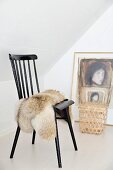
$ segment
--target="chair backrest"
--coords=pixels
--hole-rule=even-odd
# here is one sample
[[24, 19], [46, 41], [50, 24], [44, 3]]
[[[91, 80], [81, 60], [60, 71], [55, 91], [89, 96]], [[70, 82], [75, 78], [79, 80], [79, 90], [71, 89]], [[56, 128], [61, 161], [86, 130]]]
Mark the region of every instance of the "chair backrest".
[[[36, 66], [35, 60], [37, 59], [37, 56], [33, 54], [29, 55], [17, 55], [9, 54], [9, 58], [11, 63], [13, 73], [16, 85], [19, 99], [24, 98], [26, 98], [34, 94], [34, 89], [35, 87], [36, 91], [40, 92], [38, 80]], [[35, 80], [35, 84], [34, 82]]]

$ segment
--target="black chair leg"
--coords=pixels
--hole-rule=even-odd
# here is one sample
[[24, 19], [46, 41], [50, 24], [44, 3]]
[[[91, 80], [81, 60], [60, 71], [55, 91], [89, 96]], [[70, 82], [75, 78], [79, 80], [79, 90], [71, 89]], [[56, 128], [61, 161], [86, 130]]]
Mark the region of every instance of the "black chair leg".
[[59, 137], [58, 132], [58, 128], [57, 121], [56, 114], [55, 112], [55, 116], [56, 130], [56, 135], [55, 139], [56, 149], [58, 162], [58, 167], [61, 168], [62, 168], [61, 155], [60, 150]]
[[56, 149], [58, 162], [58, 167], [61, 168], [62, 168], [61, 158], [60, 151], [59, 139], [56, 137], [55, 139]]
[[14, 158], [13, 157], [17, 143], [20, 132], [20, 127], [18, 125], [16, 132], [13, 144], [10, 156], [10, 158]]
[[67, 120], [70, 131], [73, 143], [74, 147], [76, 151], [78, 150], [75, 138], [72, 125], [69, 113], [69, 108], [66, 109]]
[[33, 130], [32, 143], [33, 145], [35, 142], [35, 140], [36, 132], [37, 131]]

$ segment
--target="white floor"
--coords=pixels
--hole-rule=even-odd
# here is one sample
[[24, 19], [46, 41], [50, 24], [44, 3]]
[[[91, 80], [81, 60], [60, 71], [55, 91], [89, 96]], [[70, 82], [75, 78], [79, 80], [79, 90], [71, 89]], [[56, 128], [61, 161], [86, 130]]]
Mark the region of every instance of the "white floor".
[[[103, 134], [99, 135], [94, 135], [84, 134], [80, 133], [78, 123], [75, 123], [74, 129], [77, 142], [78, 146], [78, 151], [76, 152], [74, 151], [70, 135], [68, 129], [68, 128], [65, 124], [61, 125], [61, 121], [59, 124], [60, 128], [59, 130], [60, 136], [61, 151], [62, 161], [62, 170], [113, 170], [113, 127], [109, 127], [107, 126]], [[40, 140], [37, 135], [36, 142], [34, 146], [32, 146], [31, 141], [31, 136], [32, 135], [28, 134], [21, 133], [16, 150], [14, 158], [10, 161], [9, 156], [11, 148], [14, 135], [14, 133], [8, 134], [10, 135], [0, 137], [0, 170], [58, 170], [57, 163], [56, 152], [55, 148], [54, 141], [48, 142], [42, 140]]]

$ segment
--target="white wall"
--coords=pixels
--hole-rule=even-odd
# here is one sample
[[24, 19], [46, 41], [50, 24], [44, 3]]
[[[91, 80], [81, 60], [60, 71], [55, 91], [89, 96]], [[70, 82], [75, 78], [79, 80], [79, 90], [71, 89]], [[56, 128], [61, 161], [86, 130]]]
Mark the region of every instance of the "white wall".
[[[5, 82], [0, 82], [0, 135], [4, 135], [4, 134], [9, 132], [13, 130], [16, 126], [16, 122], [14, 118], [15, 116], [15, 111], [16, 105], [18, 101], [18, 97], [16, 88], [15, 83], [14, 81], [3, 81]], [[43, 77], [39, 77], [40, 87], [41, 91], [42, 89], [43, 91], [44, 85]]]
[[16, 90], [15, 86], [14, 81], [7, 81], [5, 82], [1, 82], [0, 85], [0, 134], [11, 130], [15, 126], [14, 117], [14, 113], [15, 107], [14, 107], [18, 98], [16, 91]]
[[[8, 58], [8, 53], [23, 54], [34, 53], [39, 56], [38, 65], [39, 71], [39, 75], [42, 75], [47, 72], [50, 67], [66, 52], [83, 34], [96, 20], [105, 11], [106, 11], [113, 2], [112, 0], [52, 0], [0, 0], [0, 81], [4, 81], [11, 80], [10, 68]], [[7, 68], [7, 71], [4, 66], [4, 64]]]
[[[61, 58], [46, 75], [45, 78], [45, 88], [51, 88], [60, 90], [66, 94], [68, 96], [70, 96], [71, 91], [72, 73], [74, 52], [77, 51], [85, 52], [97, 51], [95, 52], [102, 51], [100, 52], [109, 51], [113, 51], [113, 6], [111, 6], [109, 10], [101, 17], [97, 20], [95, 24], [91, 27], [79, 41]], [[107, 123], [112, 124], [113, 124], [113, 118], [112, 114], [113, 110], [109, 110], [108, 118]], [[78, 119], [78, 112], [75, 113], [75, 118]], [[77, 63], [76, 61], [76, 65], [77, 67]]]

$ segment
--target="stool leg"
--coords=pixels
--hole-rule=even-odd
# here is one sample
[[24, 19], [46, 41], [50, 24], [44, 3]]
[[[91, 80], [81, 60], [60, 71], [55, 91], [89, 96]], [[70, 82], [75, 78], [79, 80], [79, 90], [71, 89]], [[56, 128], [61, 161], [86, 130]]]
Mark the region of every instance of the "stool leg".
[[10, 156], [10, 158], [14, 158], [13, 157], [17, 143], [20, 132], [20, 127], [18, 125], [16, 132], [13, 144]]
[[33, 145], [35, 142], [35, 140], [36, 132], [37, 131], [33, 130], [32, 143]]
[[73, 143], [74, 147], [76, 151], [78, 150], [75, 138], [72, 125], [69, 113], [69, 108], [66, 109], [67, 120], [70, 131]]
[[55, 116], [56, 130], [56, 135], [55, 139], [56, 149], [58, 162], [58, 167], [61, 168], [62, 168], [61, 155], [60, 150], [59, 137], [58, 132], [58, 128], [57, 121], [56, 114], [55, 112]]

